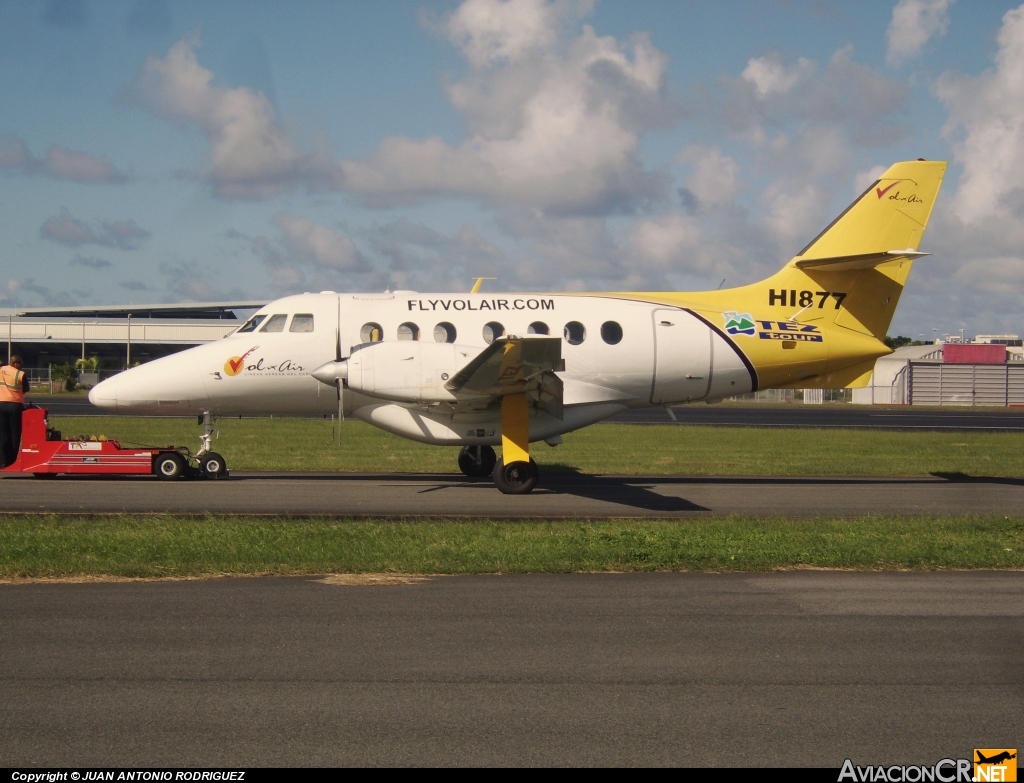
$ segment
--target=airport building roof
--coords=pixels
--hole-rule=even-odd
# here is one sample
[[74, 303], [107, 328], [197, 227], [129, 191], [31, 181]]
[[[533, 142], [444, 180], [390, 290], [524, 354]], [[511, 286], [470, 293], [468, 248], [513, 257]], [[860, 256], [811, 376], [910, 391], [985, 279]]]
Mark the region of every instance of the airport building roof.
[[269, 300], [242, 300], [219, 302], [143, 304], [26, 308], [0, 308], [0, 317], [7, 318], [15, 317], [89, 319], [100, 319], [104, 318], [125, 319], [130, 315], [133, 319], [142, 318], [221, 320], [238, 320], [235, 311], [256, 310], [266, 305]]
[[0, 342], [9, 340], [16, 343], [38, 343], [51, 341], [55, 343], [105, 343], [110, 344], [131, 343], [194, 344], [218, 340], [231, 333], [241, 325], [240, 319], [194, 319], [138, 318], [132, 317], [130, 330], [127, 318], [90, 318], [20, 317], [0, 320]]

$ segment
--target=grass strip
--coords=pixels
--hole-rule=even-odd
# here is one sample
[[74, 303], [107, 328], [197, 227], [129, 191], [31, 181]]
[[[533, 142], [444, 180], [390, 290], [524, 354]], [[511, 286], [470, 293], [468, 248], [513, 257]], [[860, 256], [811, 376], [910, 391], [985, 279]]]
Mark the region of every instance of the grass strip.
[[[543, 470], [592, 474], [779, 475], [919, 476], [958, 473], [976, 476], [1024, 476], [1024, 450], [1019, 432], [892, 431], [844, 429], [748, 428], [703, 426], [599, 424], [566, 435], [563, 444], [554, 449], [538, 443], [531, 451]], [[410, 441], [355, 420], [279, 419], [222, 419], [216, 424], [220, 436], [213, 445], [233, 470], [281, 470], [397, 472], [456, 472], [457, 447], [431, 446]], [[53, 417], [50, 423], [66, 435], [104, 435], [132, 444], [197, 446], [200, 430], [194, 419], [119, 417]]]
[[1024, 569], [1024, 518], [1002, 516], [876, 516], [842, 520], [738, 516], [676, 520], [526, 521], [518, 522], [433, 520], [381, 521], [311, 518], [220, 516], [134, 515], [116, 516], [14, 515], [0, 517], [0, 579], [88, 576], [141, 577], [190, 577], [255, 574], [378, 573], [425, 574], [635, 571], [765, 571], [806, 567], [873, 570]]

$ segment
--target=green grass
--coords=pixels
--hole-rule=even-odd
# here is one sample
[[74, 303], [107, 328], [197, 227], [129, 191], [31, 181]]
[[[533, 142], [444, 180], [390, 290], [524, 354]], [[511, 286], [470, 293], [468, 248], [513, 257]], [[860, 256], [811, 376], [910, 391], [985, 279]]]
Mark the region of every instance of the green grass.
[[623, 571], [764, 571], [805, 567], [853, 569], [1024, 569], [1024, 519], [1017, 517], [869, 517], [847, 520], [739, 516], [677, 520], [616, 520], [581, 522], [400, 521], [156, 515], [92, 517], [43, 515], [0, 517], [0, 579], [88, 576], [143, 577], [194, 577], [236, 574], [396, 573], [428, 574]]
[[[590, 473], [716, 475], [866, 475], [915, 476], [944, 473], [991, 476], [1024, 476], [1024, 438], [1019, 433], [898, 431], [842, 429], [753, 428], [697, 426], [598, 424], [565, 436], [565, 442], [555, 449], [535, 444], [532, 452], [543, 469]], [[333, 439], [330, 419], [222, 419], [217, 424], [220, 436], [213, 447], [224, 455], [232, 470], [281, 470], [455, 472], [457, 448], [428, 446], [394, 436], [355, 420], [340, 424], [341, 446]], [[130, 443], [197, 446], [200, 430], [193, 419], [111, 417], [53, 417], [50, 423], [66, 435], [103, 434]]]

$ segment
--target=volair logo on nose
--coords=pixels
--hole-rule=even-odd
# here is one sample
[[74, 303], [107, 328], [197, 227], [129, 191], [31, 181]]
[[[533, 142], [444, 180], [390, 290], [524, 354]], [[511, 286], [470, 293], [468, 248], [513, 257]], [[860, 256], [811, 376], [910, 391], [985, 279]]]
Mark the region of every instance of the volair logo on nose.
[[245, 359], [256, 350], [259, 346], [254, 346], [241, 356], [232, 357], [226, 361], [223, 368], [226, 375], [234, 377], [239, 374], [244, 368]]

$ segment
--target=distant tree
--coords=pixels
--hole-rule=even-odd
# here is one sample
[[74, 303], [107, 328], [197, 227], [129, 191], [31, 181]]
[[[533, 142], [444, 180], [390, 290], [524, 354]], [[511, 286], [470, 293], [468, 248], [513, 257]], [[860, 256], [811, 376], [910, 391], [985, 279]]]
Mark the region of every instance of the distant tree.
[[887, 336], [884, 340], [885, 345], [891, 349], [895, 350], [897, 348], [913, 344], [914, 342], [911, 337], [903, 336], [899, 336], [895, 337]]
[[66, 391], [74, 391], [77, 384], [74, 374], [74, 368], [68, 363], [62, 364], [50, 364], [50, 376], [52, 380], [60, 382], [63, 381], [64, 385]]

